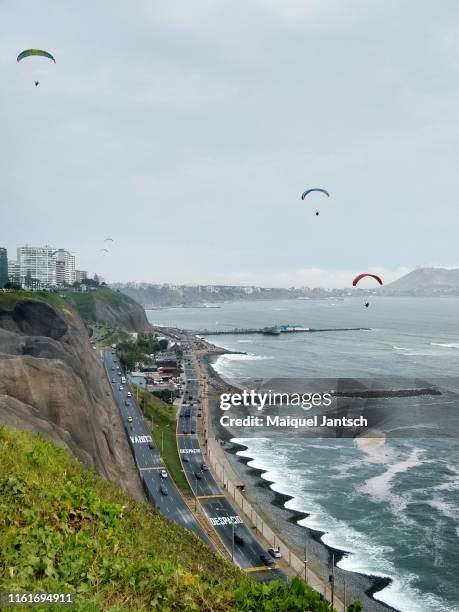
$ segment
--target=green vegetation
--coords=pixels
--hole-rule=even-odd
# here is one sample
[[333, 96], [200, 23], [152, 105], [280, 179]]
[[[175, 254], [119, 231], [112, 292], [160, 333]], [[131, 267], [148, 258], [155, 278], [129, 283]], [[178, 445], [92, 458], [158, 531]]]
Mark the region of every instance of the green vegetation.
[[175, 407], [162, 401], [158, 398], [145, 391], [137, 389], [134, 393], [139, 394], [139, 404], [144, 415], [149, 422], [152, 435], [170, 474], [177, 486], [182, 490], [189, 490], [189, 486], [182, 468], [177, 448], [176, 433], [176, 418]]
[[[225, 610], [233, 607], [235, 580], [246, 582], [241, 572], [212, 553], [196, 536], [171, 523], [145, 505], [131, 500], [114, 486], [83, 468], [63, 450], [35, 435], [18, 432], [0, 425], [0, 583], [5, 590], [52, 591], [76, 592], [80, 601], [77, 610]], [[47, 610], [47, 606], [38, 606], [33, 610]]]
[[180, 397], [180, 392], [175, 389], [170, 390], [168, 389], [161, 389], [152, 391], [152, 394], [163, 402], [171, 405], [176, 398]]
[[[306, 611], [323, 612], [330, 612], [332, 609], [330, 604], [324, 601], [320, 601], [320, 596], [318, 592], [311, 590], [305, 581], [299, 578], [293, 578], [290, 583], [286, 585], [281, 581], [277, 580], [266, 584], [254, 583], [246, 583], [242, 585], [236, 590], [235, 597], [237, 609], [246, 612], [258, 612], [261, 610], [267, 612], [302, 612]], [[358, 612], [358, 608], [354, 609], [349, 607], [347, 612]]]
[[168, 346], [168, 340], [161, 340], [157, 341], [153, 333], [145, 334], [139, 334], [136, 342], [123, 342], [118, 347], [118, 353], [121, 364], [127, 369], [131, 370], [135, 369], [137, 363], [144, 363], [146, 360], [148, 355], [166, 350]]
[[60, 297], [58, 293], [51, 291], [39, 291], [17, 290], [18, 291], [4, 292], [0, 293], [0, 307], [11, 310], [19, 303], [23, 301], [32, 299], [42, 301], [61, 308], [65, 306], [65, 301]]
[[76, 291], [66, 291], [65, 298], [71, 302], [75, 307], [83, 320], [87, 323], [96, 323], [96, 301], [102, 302], [113, 305], [117, 305], [122, 302], [122, 298], [121, 294], [107, 287], [97, 287], [84, 292]]
[[[267, 612], [282, 611], [321, 612], [332, 610], [301, 579], [295, 578], [288, 586], [278, 581], [267, 584], [256, 584], [238, 569], [214, 554], [193, 534], [170, 522], [145, 504], [133, 501], [112, 484], [85, 469], [64, 450], [34, 434], [14, 430], [0, 424], [0, 583], [5, 591], [72, 592], [77, 593], [77, 603], [70, 608], [79, 612], [121, 612], [135, 610], [140, 612], [149, 610], [195, 612], [223, 612], [229, 610]], [[54, 607], [40, 604], [33, 607], [21, 606], [21, 610], [32, 609], [36, 612], [53, 611]]]
[[99, 342], [101, 346], [109, 346], [112, 344], [119, 344], [125, 342], [129, 339], [129, 334], [124, 330], [118, 327], [114, 328], [110, 327], [100, 324], [93, 326], [101, 334], [102, 338]]

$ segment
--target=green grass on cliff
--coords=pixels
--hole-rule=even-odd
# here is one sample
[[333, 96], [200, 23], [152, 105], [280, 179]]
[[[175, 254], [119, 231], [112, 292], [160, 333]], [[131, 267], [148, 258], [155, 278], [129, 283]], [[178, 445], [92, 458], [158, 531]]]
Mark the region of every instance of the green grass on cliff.
[[11, 310], [19, 303], [23, 301], [33, 299], [45, 302], [57, 307], [62, 307], [65, 305], [65, 301], [57, 293], [50, 291], [37, 291], [19, 290], [16, 291], [0, 293], [0, 307]]
[[[0, 582], [4, 590], [77, 592], [81, 610], [223, 610], [233, 607], [235, 580], [248, 581], [242, 573], [215, 555], [194, 535], [171, 523], [145, 505], [131, 500], [113, 485], [84, 469], [63, 450], [33, 434], [18, 432], [0, 425]], [[124, 513], [122, 507], [126, 502], [130, 505]]]
[[[85, 469], [64, 450], [34, 434], [16, 431], [0, 424], [0, 583], [2, 591], [57, 592], [76, 593], [76, 604], [65, 608], [82, 612], [162, 611], [217, 612], [232, 610], [251, 612], [326, 612], [332, 609], [299, 578], [286, 585], [276, 580], [268, 584], [257, 584], [239, 570], [213, 553], [193, 534], [168, 521], [146, 504], [135, 502], [113, 485]], [[50, 611], [56, 608], [40, 604], [33, 607], [34, 611]], [[20, 610], [32, 609], [21, 605]]]
[[96, 303], [97, 301], [112, 305], [119, 305], [122, 301], [122, 295], [119, 293], [107, 287], [98, 287], [97, 289], [84, 292], [70, 291], [65, 294], [67, 299], [71, 301], [78, 311], [82, 319], [87, 323], [96, 323]]

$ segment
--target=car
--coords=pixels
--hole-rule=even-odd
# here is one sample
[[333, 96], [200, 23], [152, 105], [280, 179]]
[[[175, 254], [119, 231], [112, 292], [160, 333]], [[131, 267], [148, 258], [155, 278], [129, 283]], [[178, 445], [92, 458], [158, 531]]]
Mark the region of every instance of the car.
[[239, 545], [244, 545], [244, 538], [235, 531], [234, 534], [234, 542]]
[[182, 455], [182, 461], [188, 463], [189, 461], [189, 459], [187, 455]]
[[208, 467], [206, 463], [202, 463], [201, 466], [201, 470], [204, 471], [208, 471]]
[[164, 479], [168, 478], [168, 475], [166, 470], [164, 469], [162, 469], [160, 473], [160, 477]]
[[130, 423], [132, 423], [133, 419], [133, 417], [129, 415], [127, 418], [127, 421]]
[[122, 385], [119, 385], [119, 389], [121, 392], [124, 388]]
[[274, 562], [272, 558], [267, 554], [266, 553], [262, 553], [260, 556], [261, 561], [263, 562], [265, 566], [270, 566], [274, 564]]
[[194, 474], [197, 480], [201, 480], [202, 478], [202, 473], [198, 471], [195, 471]]
[[128, 406], [126, 407], [130, 406], [130, 404], [129, 400], [126, 399], [125, 402], [125, 406]]
[[269, 549], [268, 550], [269, 554], [274, 558], [281, 558], [282, 556], [279, 547], [274, 547]]
[[112, 383], [116, 383], [116, 382], [115, 378], [112, 378]]
[[113, 367], [112, 365], [111, 370], [114, 371], [115, 369], [114, 365]]
[[149, 448], [153, 450], [154, 448], [154, 446], [152, 442], [149, 442], [148, 445]]
[[132, 395], [130, 391], [127, 392], [127, 397], [130, 398], [132, 397]]
[[161, 484], [160, 489], [161, 494], [165, 496], [169, 495], [168, 494], [168, 490], [164, 484]]
[[194, 428], [193, 427], [190, 431], [191, 434], [195, 434], [196, 432]]

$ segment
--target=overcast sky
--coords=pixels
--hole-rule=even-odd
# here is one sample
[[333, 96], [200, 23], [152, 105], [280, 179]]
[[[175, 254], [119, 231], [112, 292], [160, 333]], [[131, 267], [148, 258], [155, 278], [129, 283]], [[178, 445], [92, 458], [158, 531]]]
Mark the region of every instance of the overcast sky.
[[[17, 245], [26, 244], [71, 248], [77, 255], [77, 267], [102, 273], [109, 281], [337, 286], [348, 285], [354, 273], [378, 270], [388, 281], [419, 265], [458, 266], [459, 204], [459, 2], [455, 0], [197, 0], [77, 0], [57, 1], [0, 0], [0, 241], [14, 256]], [[28, 47], [43, 47], [55, 55], [57, 63], [40, 72], [41, 86], [34, 88], [31, 63], [16, 64], [16, 54]], [[327, 187], [332, 197], [315, 195], [301, 202], [301, 191], [313, 186]], [[115, 239], [109, 255], [99, 253], [107, 236]]]

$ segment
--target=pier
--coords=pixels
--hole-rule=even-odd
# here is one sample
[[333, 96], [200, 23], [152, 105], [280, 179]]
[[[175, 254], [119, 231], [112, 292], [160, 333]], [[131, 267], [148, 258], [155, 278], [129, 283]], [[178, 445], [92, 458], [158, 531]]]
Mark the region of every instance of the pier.
[[311, 328], [288, 325], [283, 325], [279, 326], [276, 326], [260, 328], [236, 328], [229, 330], [212, 330], [206, 329], [194, 332], [195, 334], [200, 336], [221, 335], [242, 335], [257, 334], [277, 336], [283, 333], [313, 333], [336, 332], [359, 331], [371, 331], [371, 328], [364, 327], [348, 328]]

